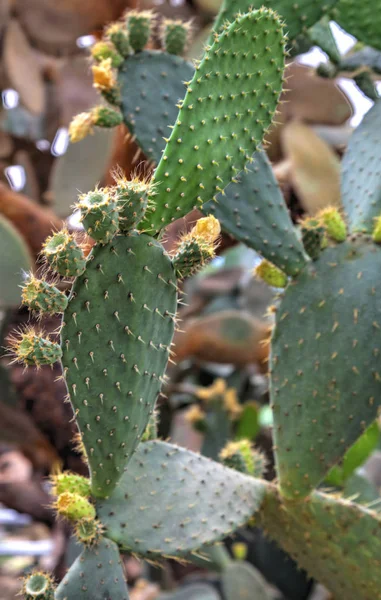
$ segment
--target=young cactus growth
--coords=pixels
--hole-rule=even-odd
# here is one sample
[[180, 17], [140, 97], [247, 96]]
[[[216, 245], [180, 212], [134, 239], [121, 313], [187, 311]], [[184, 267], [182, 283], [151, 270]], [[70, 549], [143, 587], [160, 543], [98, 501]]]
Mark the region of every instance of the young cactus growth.
[[14, 336], [9, 338], [9, 348], [14, 357], [14, 362], [18, 362], [27, 366], [35, 366], [39, 368], [43, 365], [52, 365], [61, 359], [62, 355], [62, 351], [60, 345], [44, 337], [44, 332], [35, 330], [32, 326], [20, 331]]
[[303, 244], [306, 251], [312, 260], [316, 260], [318, 259], [323, 248], [327, 242], [325, 234], [326, 234], [326, 228], [319, 219], [307, 218], [301, 222], [301, 231]]
[[228, 442], [225, 447], [221, 450], [219, 457], [222, 463], [226, 466], [251, 476], [258, 478], [262, 478], [267, 466], [266, 458], [263, 453], [258, 450], [253, 448], [249, 440], [244, 439], [234, 442]]
[[118, 52], [112, 42], [104, 41], [100, 41], [95, 44], [91, 49], [91, 55], [94, 60], [99, 63], [106, 59], [111, 59], [111, 64], [113, 68], [118, 68], [123, 62], [123, 58]]
[[89, 112], [80, 113], [73, 118], [69, 127], [70, 142], [74, 143], [78, 142], [85, 138], [88, 134], [93, 134], [94, 126], [97, 126], [103, 128], [113, 128], [124, 122], [120, 111], [111, 108], [106, 106], [97, 106]]
[[189, 22], [185, 23], [179, 20], [164, 19], [161, 28], [161, 38], [164, 49], [170, 54], [179, 55], [183, 54], [186, 48], [190, 35], [191, 26]]
[[37, 279], [32, 273], [28, 273], [25, 283], [22, 288], [22, 301], [32, 311], [49, 314], [63, 313], [67, 307], [68, 301], [67, 296], [53, 285], [48, 283], [43, 279]]
[[377, 243], [381, 243], [381, 216], [376, 218], [375, 217], [375, 222], [373, 231], [372, 235], [373, 241]]
[[75, 493], [82, 497], [87, 498], [91, 493], [91, 485], [89, 479], [74, 473], [67, 471], [58, 473], [51, 478], [53, 491], [54, 495], [60, 496], [62, 494], [66, 492]]
[[207, 262], [211, 260], [215, 254], [215, 246], [221, 231], [219, 222], [214, 216], [209, 216], [199, 220], [191, 231], [180, 239], [176, 253], [173, 258], [173, 263], [176, 273], [179, 278], [183, 278], [189, 276], [195, 272]]
[[54, 505], [59, 515], [64, 517], [71, 521], [76, 522], [80, 521], [83, 519], [95, 519], [96, 513], [95, 508], [88, 500], [78, 493], [66, 492], [62, 492], [58, 497]]
[[114, 237], [118, 230], [119, 224], [119, 211], [115, 200], [108, 189], [95, 189], [95, 190], [81, 196], [80, 200], [76, 206], [81, 212], [81, 219], [88, 234], [95, 240], [103, 244], [108, 243]]
[[345, 241], [347, 234], [347, 228], [344, 220], [340, 214], [337, 208], [333, 207], [327, 207], [320, 212], [317, 216], [317, 219], [319, 219], [325, 227], [328, 235], [331, 239], [337, 242], [341, 242]]
[[123, 23], [117, 22], [110, 25], [106, 30], [106, 39], [109, 39], [115, 47], [120, 55], [124, 58], [126, 58], [130, 55], [132, 50], [129, 41], [128, 37], [127, 32]]
[[24, 577], [22, 592], [25, 600], [54, 600], [54, 595], [55, 585], [50, 575], [42, 572], [36, 572]]
[[255, 268], [254, 272], [255, 276], [256, 276], [264, 281], [269, 285], [273, 287], [280, 288], [286, 287], [288, 280], [287, 275], [280, 269], [273, 264], [266, 260], [264, 260]]
[[104, 528], [100, 522], [90, 517], [91, 518], [84, 518], [77, 522], [75, 526], [75, 535], [78, 541], [86, 547], [91, 547], [97, 544], [100, 540], [104, 532]]
[[149, 179], [140, 179], [136, 176], [131, 180], [127, 180], [122, 171], [118, 170], [113, 173], [115, 184], [113, 195], [119, 209], [119, 226], [121, 232], [126, 233], [134, 229], [143, 218], [147, 209], [148, 203], [148, 196], [154, 194], [154, 189]]
[[70, 234], [66, 228], [48, 237], [43, 247], [42, 254], [46, 259], [52, 269], [58, 274], [65, 277], [74, 277], [83, 273], [86, 266], [86, 259], [83, 250], [76, 242], [73, 234]]
[[134, 10], [128, 12], [126, 16], [127, 30], [130, 44], [134, 51], [138, 52], [142, 51], [150, 39], [154, 21], [154, 14], [150, 11], [143, 11], [139, 12]]

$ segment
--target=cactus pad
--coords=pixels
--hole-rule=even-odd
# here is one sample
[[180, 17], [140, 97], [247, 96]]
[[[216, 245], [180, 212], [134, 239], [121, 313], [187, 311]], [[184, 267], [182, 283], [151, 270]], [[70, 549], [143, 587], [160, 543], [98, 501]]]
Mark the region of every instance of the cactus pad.
[[107, 529], [107, 535], [125, 549], [147, 557], [164, 556], [181, 556], [204, 545], [221, 539], [246, 522], [260, 505], [264, 491], [263, 485], [260, 481], [231, 470], [200, 455], [166, 443], [154, 441], [140, 445], [130, 462], [126, 473], [109, 499], [97, 503], [98, 516]]
[[319, 493], [314, 493], [311, 498], [306, 499], [301, 503], [288, 503], [284, 506], [274, 493], [266, 497], [257, 523], [288, 552], [297, 560], [298, 564], [317, 580], [328, 588], [333, 597], [351, 600], [381, 600], [381, 521], [377, 513], [355, 504]]
[[272, 596], [269, 591], [269, 587], [265, 580], [257, 569], [247, 562], [235, 561], [227, 565], [222, 574], [222, 587], [226, 600], [243, 600], [251, 598], [257, 600], [270, 600]]
[[378, 134], [381, 126], [381, 100], [379, 100], [365, 116], [362, 122], [352, 135], [343, 160], [342, 177], [342, 202], [347, 215], [350, 231], [359, 231], [372, 232], [375, 218], [381, 214], [381, 177], [379, 166], [381, 155], [381, 147]]
[[85, 548], [81, 554], [73, 564], [56, 590], [55, 600], [127, 600], [129, 598], [122, 565], [117, 546], [110, 540], [103, 538], [97, 545]]
[[146, 235], [131, 234], [130, 236], [117, 236], [110, 245], [94, 247], [85, 273], [76, 280], [68, 308], [65, 313], [62, 332], [63, 362], [69, 392], [79, 426], [82, 432], [91, 471], [93, 493], [97, 496], [107, 496], [114, 488], [143, 433], [153, 409], [167, 362], [174, 328], [174, 315], [176, 311], [176, 291], [174, 271], [170, 259], [165, 255], [162, 247]]
[[121, 92], [121, 109], [123, 113], [125, 122], [131, 133], [135, 135], [138, 144], [148, 159], [158, 163], [165, 145], [164, 137], [169, 136], [170, 132], [169, 126], [174, 125], [178, 113], [177, 102], [184, 96], [185, 90], [184, 82], [192, 78], [194, 71], [193, 66], [181, 57], [154, 51], [144, 51], [128, 57], [119, 71], [118, 80]]
[[234, 20], [239, 13], [244, 13], [251, 9], [256, 9], [263, 6], [270, 7], [274, 10], [284, 19], [286, 26], [289, 41], [291, 41], [301, 34], [306, 32], [307, 28], [319, 21], [324, 14], [335, 4], [337, 0], [326, 0], [323, 2], [316, 2], [313, 0], [300, 0], [296, 3], [289, 0], [225, 0], [218, 16], [214, 27], [215, 31], [219, 32], [225, 22]]
[[238, 184], [230, 183], [224, 193], [204, 204], [203, 209], [204, 214], [213, 214], [220, 222], [223, 229], [248, 246], [254, 249], [289, 275], [294, 275], [305, 265], [306, 260], [303, 248], [296, 235], [292, 222], [265, 152], [259, 151], [253, 155], [254, 161], [247, 172], [241, 172], [237, 178]]
[[282, 492], [288, 497], [304, 497], [322, 480], [331, 466], [339, 460], [365, 429], [376, 417], [380, 402], [381, 382], [380, 357], [381, 296], [373, 274], [381, 265], [381, 250], [366, 237], [359, 234], [348, 241], [325, 250], [317, 261], [311, 264], [289, 285], [279, 308], [272, 340], [271, 373], [271, 395], [274, 411], [274, 433], [279, 479]]
[[379, 10], [379, 5], [378, 0], [369, 0], [365, 3], [358, 4], [355, 0], [339, 0], [337, 3], [334, 18], [344, 29], [360, 41], [380, 50], [381, 50], [381, 20]]
[[144, 226], [157, 231], [170, 222], [188, 213], [194, 206], [199, 207], [224, 189], [245, 166], [260, 143], [271, 122], [277, 105], [282, 83], [284, 64], [284, 39], [281, 21], [272, 11], [262, 9], [242, 16], [219, 35], [215, 42], [206, 52], [191, 81], [170, 138], [154, 176], [156, 184], [155, 210], [147, 211]]

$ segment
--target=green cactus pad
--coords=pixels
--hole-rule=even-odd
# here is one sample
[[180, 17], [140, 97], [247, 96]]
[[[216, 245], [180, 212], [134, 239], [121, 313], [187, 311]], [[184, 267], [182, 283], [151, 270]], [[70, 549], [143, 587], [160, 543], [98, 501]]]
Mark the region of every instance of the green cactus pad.
[[335, 20], [349, 33], [362, 42], [377, 49], [381, 49], [381, 21], [378, 0], [367, 0], [367, 2], [359, 4], [354, 0], [339, 0], [336, 5], [336, 9], [334, 15]]
[[223, 229], [233, 235], [235, 239], [254, 249], [289, 275], [294, 275], [306, 264], [306, 257], [302, 246], [295, 233], [294, 227], [285, 204], [268, 159], [264, 151], [258, 151], [253, 155], [254, 161], [247, 172], [241, 172], [237, 178], [238, 184], [230, 183], [223, 194], [203, 205], [204, 214], [213, 214], [220, 222]]
[[157, 600], [220, 600], [220, 596], [214, 587], [205, 583], [196, 583], [192, 584], [187, 584], [183, 587], [178, 589], [173, 592], [165, 593], [158, 596]]
[[165, 145], [164, 137], [169, 137], [170, 133], [169, 127], [175, 123], [178, 112], [177, 103], [184, 96], [186, 89], [184, 83], [192, 78], [195, 68], [181, 57], [167, 54], [162, 52], [148, 50], [129, 57], [119, 71], [118, 80], [121, 93], [121, 109], [123, 113], [125, 122], [131, 133], [135, 135], [137, 143], [148, 159], [158, 163]]
[[110, 540], [102, 538], [98, 544], [94, 546], [85, 548], [81, 554], [73, 564], [56, 590], [55, 600], [128, 600], [129, 597], [122, 564], [116, 544]]
[[381, 146], [379, 142], [379, 131], [381, 127], [381, 101], [379, 99], [365, 116], [362, 122], [352, 135], [346, 152], [343, 159], [342, 176], [342, 201], [348, 220], [349, 230], [354, 231], [372, 232], [374, 224], [374, 218], [381, 215], [381, 176], [379, 168], [381, 157]]
[[225, 0], [219, 13], [214, 27], [215, 31], [220, 32], [226, 21], [232, 22], [239, 13], [244, 13], [251, 9], [257, 9], [263, 6], [269, 7], [278, 13], [285, 22], [288, 39], [291, 41], [301, 34], [306, 33], [308, 28], [317, 22], [335, 4], [337, 0], [324, 0], [323, 2], [311, 0], [300, 0], [296, 3], [289, 0]]
[[282, 493], [289, 497], [304, 497], [323, 479], [330, 467], [340, 459], [370, 423], [376, 418], [381, 396], [380, 344], [381, 312], [381, 297], [374, 274], [381, 265], [381, 249], [359, 233], [348, 241], [325, 250], [317, 261], [309, 265], [287, 288], [276, 316], [276, 325], [272, 340], [271, 367], [271, 395], [274, 417], [274, 439], [278, 472]]
[[259, 516], [259, 524], [263, 526], [266, 532], [297, 560], [298, 564], [317, 580], [328, 588], [334, 598], [352, 600], [381, 600], [381, 520], [377, 513], [353, 503], [318, 493], [300, 503], [284, 503], [272, 492], [266, 497]]
[[284, 65], [284, 38], [281, 22], [272, 11], [262, 9], [240, 17], [222, 33], [205, 55], [188, 87], [186, 95], [170, 138], [154, 176], [156, 184], [155, 209], [147, 212], [143, 225], [156, 232], [170, 222], [188, 213], [194, 206], [199, 207], [224, 189], [244, 167], [260, 143], [273, 117], [281, 89]]
[[143, 433], [153, 409], [169, 354], [174, 327], [174, 315], [176, 311], [176, 288], [173, 267], [162, 247], [145, 234], [128, 236], [117, 236], [110, 245], [94, 247], [85, 273], [76, 280], [69, 305], [64, 315], [64, 325], [62, 331], [63, 362], [69, 392], [88, 456], [91, 473], [93, 495], [106, 497], [115, 486]]
[[246, 522], [260, 505], [264, 491], [264, 484], [260, 481], [231, 470], [200, 455], [166, 443], [155, 441], [140, 445], [130, 462], [127, 471], [109, 500], [99, 501], [97, 506], [98, 516], [107, 529], [107, 535], [125, 549], [150, 558], [157, 556], [182, 556], [206, 544], [214, 542], [224, 537]]
[[222, 573], [222, 587], [225, 600], [243, 600], [252, 598], [254, 600], [271, 600], [272, 596], [269, 591], [269, 587], [265, 580], [258, 570], [249, 563], [242, 561], [237, 561], [229, 563]]

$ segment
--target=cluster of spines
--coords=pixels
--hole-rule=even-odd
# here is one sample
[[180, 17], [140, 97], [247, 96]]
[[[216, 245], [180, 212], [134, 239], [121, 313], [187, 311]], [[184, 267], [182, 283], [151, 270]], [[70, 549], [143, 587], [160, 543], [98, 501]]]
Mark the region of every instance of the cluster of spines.
[[[70, 142], [78, 142], [94, 132], [94, 127], [111, 128], [118, 126], [123, 122], [123, 117], [119, 109], [120, 97], [117, 79], [117, 70], [123, 67], [124, 62], [131, 54], [141, 52], [150, 42], [155, 23], [156, 15], [151, 11], [142, 11], [128, 10], [121, 20], [110, 25], [106, 28], [103, 39], [95, 44], [91, 49], [93, 81], [94, 87], [99, 91], [109, 104], [116, 105], [115, 109], [108, 106], [100, 105], [87, 112], [80, 113], [73, 118], [69, 128]], [[163, 19], [160, 28], [160, 38], [164, 52], [171, 54], [180, 55], [184, 53], [190, 38], [191, 23], [178, 20]]]
[[267, 468], [267, 460], [264, 454], [259, 450], [253, 447], [249, 439], [242, 439], [241, 440], [228, 442], [219, 454], [219, 458], [224, 465], [235, 470], [257, 478], [262, 478]]

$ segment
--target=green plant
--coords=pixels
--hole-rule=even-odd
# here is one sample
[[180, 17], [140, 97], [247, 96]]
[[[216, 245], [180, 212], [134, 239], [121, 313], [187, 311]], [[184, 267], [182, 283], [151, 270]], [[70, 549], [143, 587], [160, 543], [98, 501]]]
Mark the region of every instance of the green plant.
[[[44, 252], [51, 267], [65, 277], [76, 277], [63, 320], [60, 346], [28, 331], [14, 347], [26, 364], [52, 362], [62, 354], [64, 374], [90, 469], [91, 493], [88, 497], [66, 490], [57, 499], [57, 509], [77, 523], [76, 534], [86, 547], [57, 589], [55, 598], [124, 599], [128, 597], [118, 551], [127, 551], [153, 559], [160, 557], [184, 557], [225, 537], [252, 517], [312, 574], [328, 586], [337, 597], [372, 599], [380, 597], [380, 519], [376, 511], [333, 494], [329, 495], [317, 490], [330, 468], [377, 416], [379, 383], [377, 340], [381, 307], [374, 276], [381, 254], [376, 242], [371, 239], [374, 218], [380, 215], [379, 197], [364, 195], [355, 204], [344, 192], [343, 201], [348, 217], [348, 234], [344, 218], [333, 209], [317, 217], [328, 243], [310, 260], [274, 184], [260, 206], [259, 228], [273, 223], [270, 247], [256, 229], [255, 221], [248, 221], [245, 236], [278, 268], [265, 271], [286, 287], [277, 313], [271, 346], [271, 394], [278, 481], [277, 485], [228, 468], [192, 452], [155, 440], [140, 443], [152, 413], [168, 359], [175, 323], [177, 283], [176, 272], [182, 274], [184, 250], [169, 258], [158, 241], [146, 232], [122, 227], [126, 203], [138, 201], [134, 213], [143, 207], [139, 226], [155, 236], [170, 222], [219, 193], [219, 203], [225, 204], [224, 188], [250, 163], [274, 114], [282, 83], [285, 39], [280, 19], [270, 10], [262, 9], [241, 15], [218, 34], [188, 84], [186, 96], [147, 195], [126, 182], [110, 190], [97, 190], [81, 201], [84, 225], [98, 240], [89, 257], [66, 231], [57, 233], [46, 243]], [[96, 85], [113, 104], [122, 102], [110, 56], [93, 67]], [[128, 25], [131, 44], [139, 55], [149, 35], [151, 16], [134, 14]], [[211, 257], [215, 240], [202, 225], [202, 241], [208, 243]], [[364, 170], [364, 154], [356, 158], [359, 179]], [[250, 214], [249, 196], [240, 203], [246, 214]], [[237, 222], [230, 223], [227, 209], [224, 226], [237, 229]], [[123, 31], [118, 29], [117, 43], [127, 42]], [[188, 263], [196, 248], [186, 247]], [[192, 242], [201, 242], [196, 226]], [[198, 264], [206, 258], [198, 246]], [[368, 119], [377, 119], [379, 105]], [[288, 236], [285, 252], [283, 232]]]

